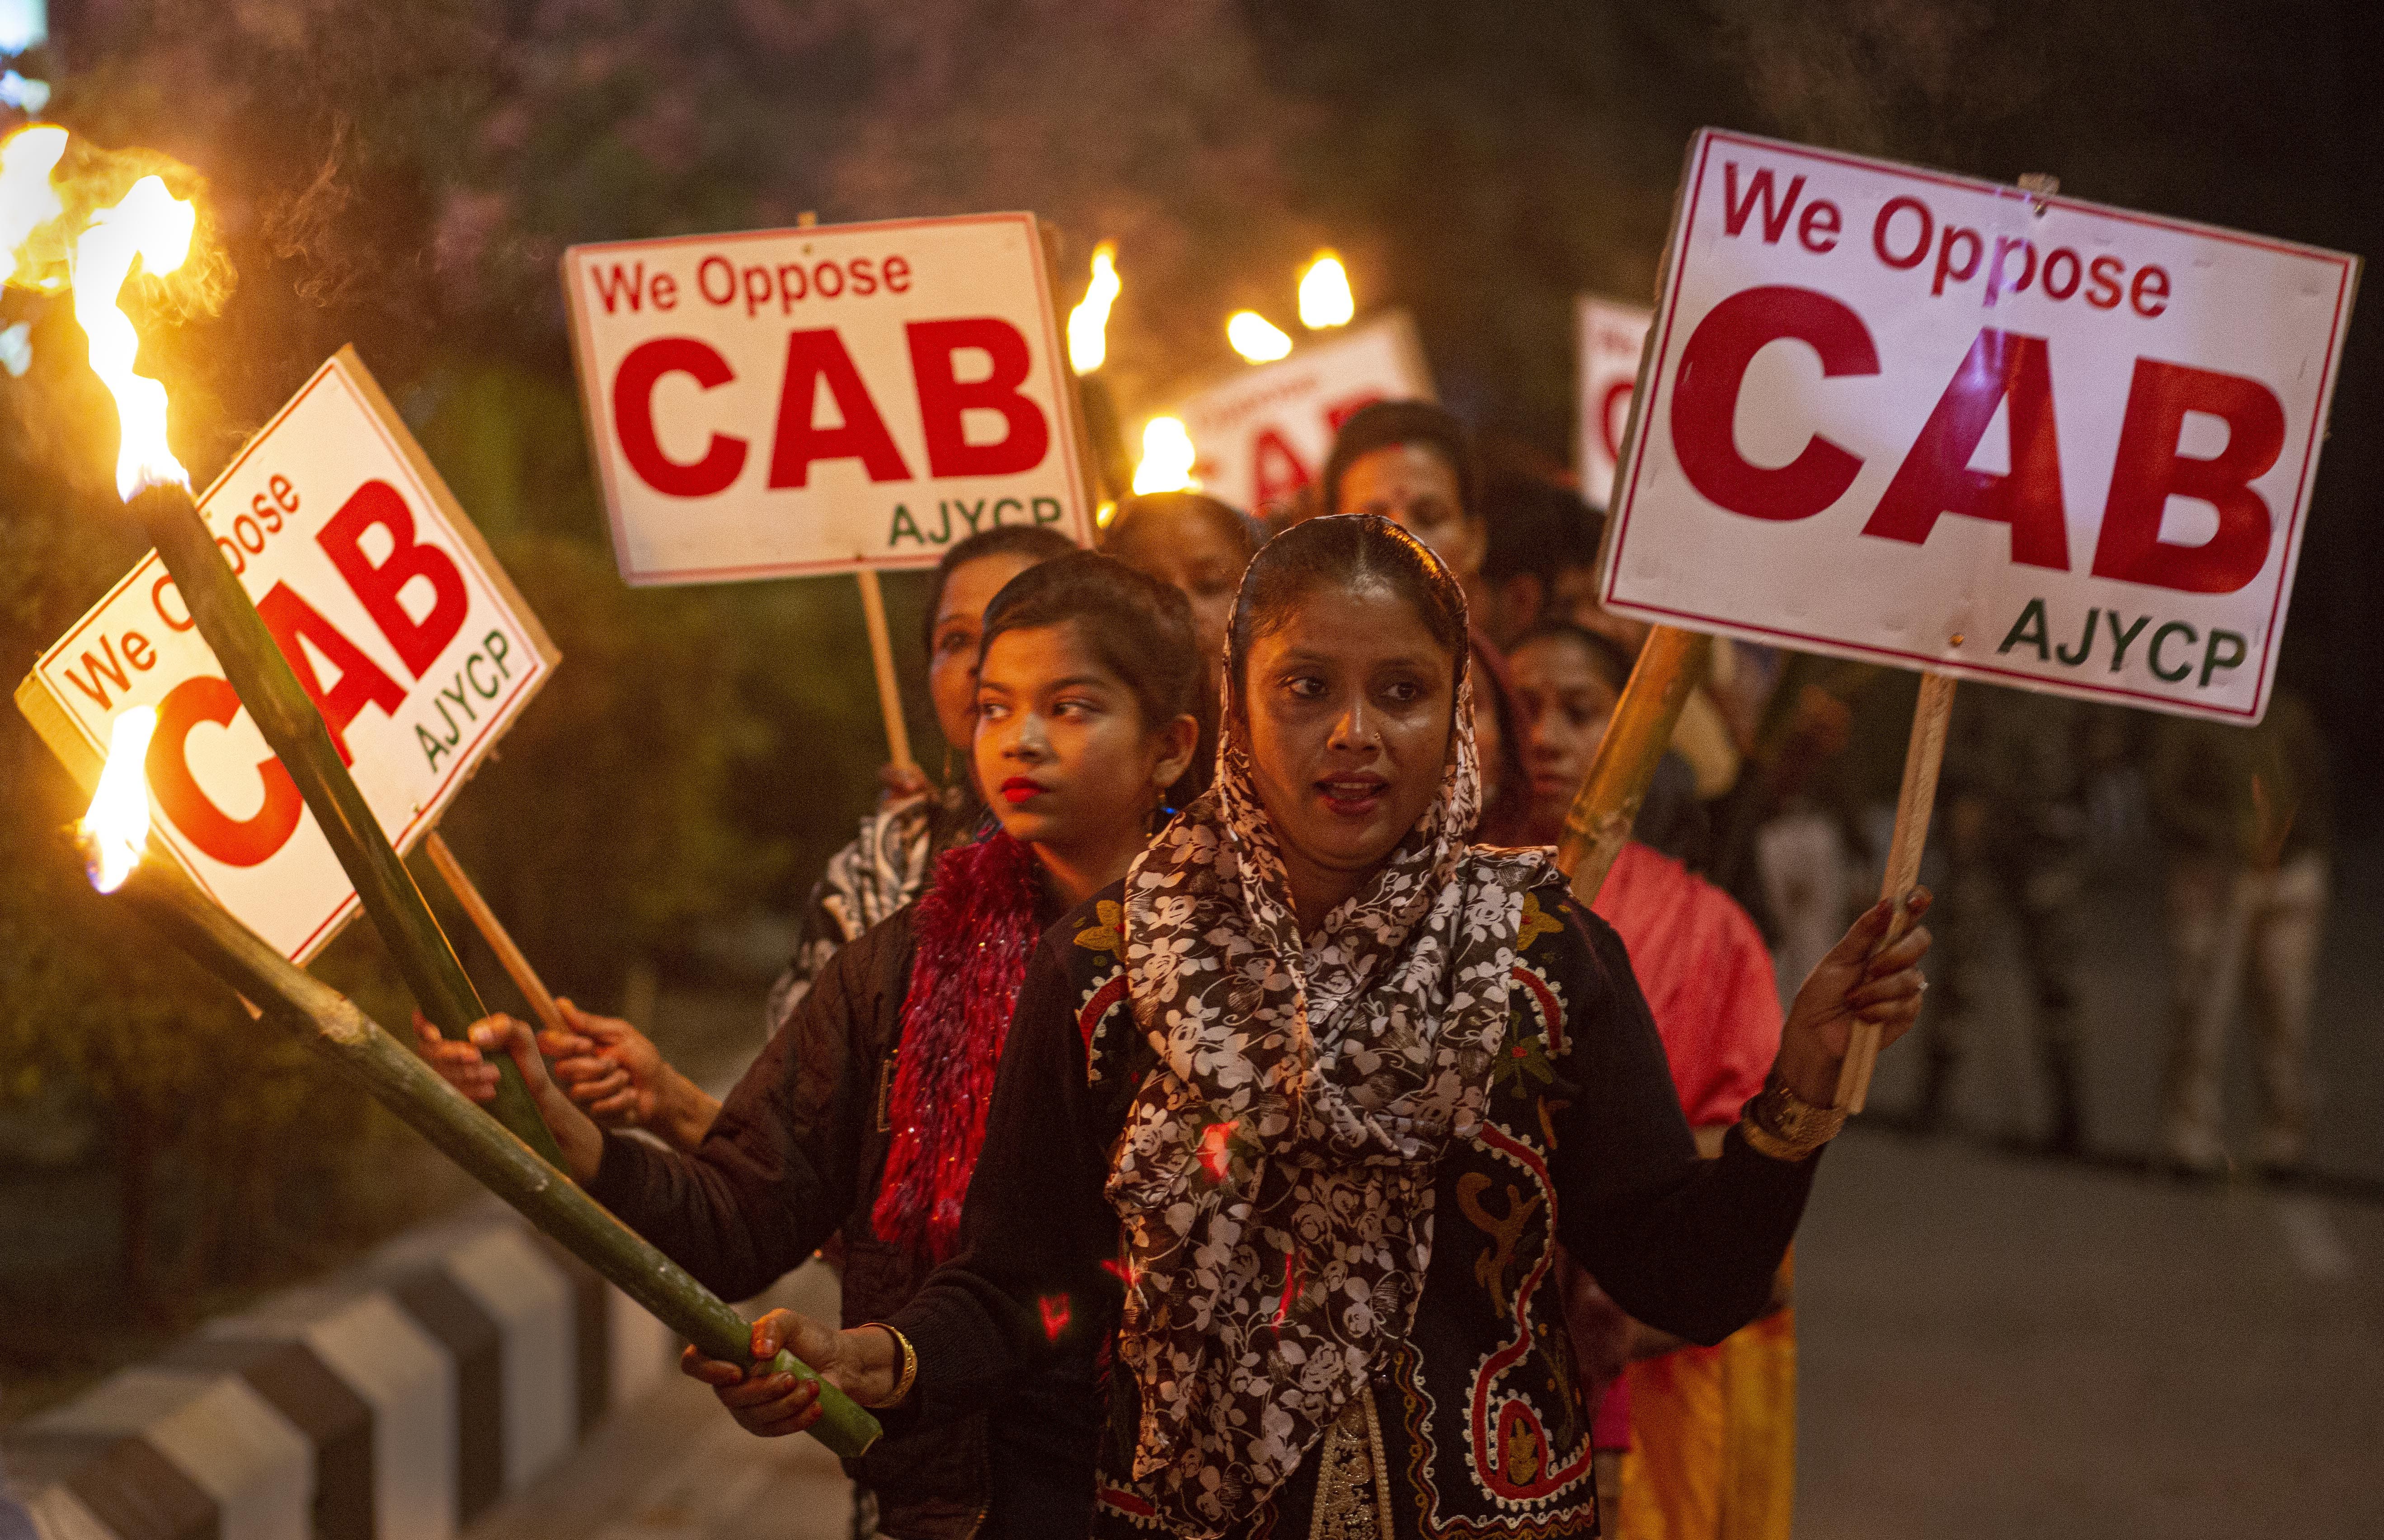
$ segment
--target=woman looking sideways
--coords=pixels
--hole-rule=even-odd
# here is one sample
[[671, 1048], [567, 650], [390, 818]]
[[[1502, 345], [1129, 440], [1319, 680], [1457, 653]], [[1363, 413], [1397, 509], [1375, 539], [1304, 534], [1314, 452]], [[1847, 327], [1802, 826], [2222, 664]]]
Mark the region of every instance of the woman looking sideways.
[[[984, 832], [991, 819], [975, 779], [969, 749], [975, 727], [975, 682], [984, 614], [991, 599], [1020, 572], [1077, 549], [1056, 530], [1037, 527], [995, 527], [951, 545], [931, 574], [925, 610], [928, 686], [938, 726], [960, 769], [948, 758], [944, 785], [938, 789], [915, 771], [899, 778], [890, 765], [881, 774], [893, 799], [862, 821], [856, 838], [830, 857], [806, 904], [793, 957], [768, 992], [764, 1037], [778, 1033], [838, 950], [921, 895], [942, 852]], [[641, 1127], [677, 1149], [693, 1150], [708, 1133], [722, 1103], [665, 1061], [651, 1039], [627, 1020], [583, 1012], [565, 999], [557, 1002], [568, 1030], [540, 1032], [538, 1044], [574, 1100], [601, 1125]], [[415, 1024], [425, 1053], [458, 1088], [484, 1101], [494, 1094], [495, 1074], [470, 1042], [446, 1042], [418, 1012]]]
[[[1013, 1001], [1039, 935], [1055, 918], [1119, 878], [1145, 843], [1194, 753], [1202, 675], [1183, 596], [1109, 558], [1081, 552], [1037, 565], [1010, 581], [986, 611], [973, 761], [1000, 828], [943, 854], [928, 894], [840, 950], [735, 1090], [693, 1153], [666, 1150], [602, 1129], [548, 1079], [527, 1027], [502, 1016], [475, 1025], [474, 1043], [515, 1058], [577, 1182], [717, 1293], [733, 1300], [756, 1294], [840, 1228], [846, 1244], [843, 1315], [853, 1325], [892, 1315], [952, 1248]], [[876, 1498], [885, 1533], [929, 1540], [976, 1534], [988, 1507], [1019, 1509], [1004, 1494], [1074, 1485], [1093, 1437], [1094, 1385], [1023, 1374], [984, 1398], [1000, 1416], [955, 1420], [925, 1432], [893, 1426], [850, 1471]], [[699, 1362], [692, 1371], [739, 1380], [738, 1368]], [[755, 1384], [784, 1392], [784, 1375]]]
[[[1039, 1365], [1112, 1360], [1096, 1468], [1034, 1499], [1037, 1526], [996, 1533], [1234, 1535], [1490, 1531], [1526, 1516], [1539, 1535], [1595, 1534], [1589, 1442], [1548, 1265], [1559, 1238], [1634, 1316], [1692, 1340], [1716, 1342], [1760, 1311], [1803, 1208], [1855, 1016], [1900, 1037], [1917, 1010], [1924, 929], [1873, 956], [1890, 920], [1884, 904], [1861, 919], [1800, 992], [1769, 1083], [1710, 1162], [1699, 1160], [1621, 945], [1537, 852], [1471, 848], [1479, 782], [1469, 715], [1463, 596], [1445, 566], [1386, 519], [1335, 516], [1279, 535], [1251, 564], [1235, 607], [1217, 782], [1107, 891], [1046, 935], [1026, 977], [1006, 1045], [958, 1252], [887, 1325], [840, 1332], [782, 1311], [755, 1323], [756, 1350], [786, 1345], [863, 1401], [918, 1427], [976, 1411]], [[722, 1398], [757, 1433], [796, 1432], [818, 1415], [809, 1386], [776, 1393], [765, 1380], [724, 1385]]]

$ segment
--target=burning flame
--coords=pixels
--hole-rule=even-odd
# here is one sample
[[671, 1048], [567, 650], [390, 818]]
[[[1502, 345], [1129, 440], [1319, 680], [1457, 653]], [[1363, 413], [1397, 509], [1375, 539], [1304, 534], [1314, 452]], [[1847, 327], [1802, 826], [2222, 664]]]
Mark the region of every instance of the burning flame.
[[1136, 495], [1195, 489], [1198, 484], [1191, 473], [1197, 455], [1184, 422], [1171, 416], [1151, 418], [1143, 431], [1143, 456], [1134, 475], [1133, 491]]
[[144, 759], [156, 722], [155, 709], [145, 706], [122, 712], [112, 724], [109, 752], [93, 798], [79, 826], [83, 838], [91, 882], [101, 894], [115, 892], [138, 866], [150, 833], [151, 813]]
[[37, 228], [62, 215], [65, 206], [50, 180], [68, 145], [68, 130], [50, 125], [30, 125], [0, 140], [0, 284], [13, 278], [18, 267], [18, 249]]
[[1071, 311], [1068, 320], [1069, 354], [1073, 372], [1080, 377], [1101, 368], [1106, 355], [1105, 329], [1109, 315], [1122, 287], [1114, 267], [1115, 243], [1103, 242], [1095, 249], [1091, 260], [1091, 279], [1084, 300]]
[[1290, 337], [1255, 312], [1244, 310], [1234, 314], [1227, 320], [1227, 339], [1247, 362], [1256, 364], [1275, 361], [1288, 355], [1293, 346]]
[[1313, 330], [1348, 324], [1354, 315], [1354, 301], [1345, 267], [1335, 253], [1328, 249], [1318, 254], [1301, 279], [1298, 292], [1299, 317], [1304, 327]]
[[89, 340], [91, 365], [116, 399], [121, 429], [117, 478], [119, 495], [128, 502], [144, 488], [168, 484], [189, 486], [189, 474], [171, 453], [167, 441], [168, 393], [160, 383], [133, 372], [141, 340], [117, 301], [137, 258], [150, 276], [167, 274], [180, 267], [189, 254], [195, 223], [195, 205], [174, 197], [159, 176], [142, 177], [118, 204], [97, 212], [77, 242], [72, 267], [75, 313]]

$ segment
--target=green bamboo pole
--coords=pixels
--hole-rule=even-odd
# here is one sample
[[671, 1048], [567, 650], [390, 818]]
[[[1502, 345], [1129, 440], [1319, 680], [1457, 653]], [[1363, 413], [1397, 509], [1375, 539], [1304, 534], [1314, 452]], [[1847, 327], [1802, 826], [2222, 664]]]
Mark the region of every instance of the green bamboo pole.
[[1712, 640], [1708, 635], [1659, 626], [1650, 631], [1615, 709], [1608, 729], [1567, 814], [1555, 857], [1558, 866], [1570, 876], [1572, 895], [1585, 905], [1594, 901], [1607, 873], [1628, 836], [1688, 696], [1706, 673]]
[[[291, 669], [183, 487], [169, 484], [143, 490], [129, 504], [156, 547], [192, 617], [270, 747], [288, 771], [351, 880], [379, 936], [425, 1015], [449, 1038], [459, 1039], [488, 1012], [443, 933], [337, 752], [319, 712]], [[561, 1154], [510, 1060], [495, 1055], [499, 1084], [493, 1110], [497, 1119], [548, 1162], [560, 1166]]]
[[[121, 898], [209, 971], [278, 1023], [298, 1032], [339, 1071], [373, 1096], [498, 1196], [710, 1358], [740, 1363], [751, 1362], [751, 1326], [722, 1300], [505, 1131], [354, 1003], [295, 965], [200, 892], [172, 863], [152, 854], [118, 891]], [[820, 1381], [823, 1416], [811, 1431], [840, 1457], [856, 1458], [880, 1435], [877, 1421], [836, 1386]], [[811, 1368], [782, 1351], [770, 1366], [805, 1382], [818, 1379]]]

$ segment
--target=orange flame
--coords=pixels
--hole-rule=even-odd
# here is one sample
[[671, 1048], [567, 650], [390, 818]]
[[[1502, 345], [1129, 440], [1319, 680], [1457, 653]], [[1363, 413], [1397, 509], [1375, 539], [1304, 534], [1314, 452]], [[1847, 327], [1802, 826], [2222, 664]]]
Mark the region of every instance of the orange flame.
[[80, 823], [92, 885], [102, 893], [114, 893], [138, 866], [151, 829], [151, 812], [144, 761], [156, 721], [155, 709], [145, 706], [122, 712], [112, 724], [109, 753], [90, 806]]
[[91, 365], [116, 399], [121, 428], [117, 477], [119, 495], [128, 502], [143, 488], [171, 483], [189, 488], [189, 474], [170, 452], [167, 438], [168, 395], [162, 384], [134, 372], [140, 335], [117, 302], [136, 258], [153, 276], [174, 272], [188, 256], [195, 223], [194, 205], [171, 195], [161, 178], [151, 176], [141, 179], [118, 205], [99, 212], [78, 241], [73, 267], [75, 313], [89, 340]]
[[1328, 249], [1318, 254], [1302, 278], [1298, 292], [1301, 323], [1310, 329], [1320, 329], [1347, 324], [1354, 317], [1355, 305], [1346, 268], [1336, 254]]
[[0, 141], [0, 285], [14, 277], [19, 265], [18, 250], [36, 229], [63, 215], [65, 206], [51, 179], [68, 144], [66, 130], [40, 124], [24, 127]]
[[1228, 342], [1248, 362], [1254, 364], [1275, 361], [1287, 356], [1294, 347], [1290, 337], [1256, 312], [1246, 310], [1235, 313], [1227, 320]]
[[1097, 247], [1091, 258], [1091, 279], [1084, 300], [1071, 311], [1068, 319], [1068, 342], [1072, 370], [1077, 377], [1092, 373], [1102, 367], [1106, 354], [1105, 328], [1111, 307], [1123, 289], [1114, 267], [1115, 244], [1105, 241]]
[[1193, 489], [1198, 485], [1192, 473], [1198, 455], [1184, 423], [1177, 417], [1162, 416], [1150, 420], [1144, 428], [1143, 455], [1134, 474], [1133, 491], [1138, 494]]

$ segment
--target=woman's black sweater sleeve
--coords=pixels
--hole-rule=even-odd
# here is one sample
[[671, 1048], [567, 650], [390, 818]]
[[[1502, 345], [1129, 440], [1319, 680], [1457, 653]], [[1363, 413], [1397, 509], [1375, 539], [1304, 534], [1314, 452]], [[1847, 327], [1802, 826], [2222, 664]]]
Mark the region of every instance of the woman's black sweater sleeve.
[[1793, 1163], [1757, 1153], [1732, 1128], [1718, 1161], [1699, 1159], [1670, 1076], [1662, 1044], [1619, 937], [1594, 915], [1582, 927], [1594, 966], [1569, 1014], [1573, 1039], [1563, 1075], [1579, 1088], [1555, 1120], [1559, 1239], [1624, 1310], [1647, 1324], [1695, 1342], [1714, 1344], [1761, 1314], [1809, 1193], [1819, 1155]]
[[842, 950], [732, 1091], [703, 1142], [690, 1155], [610, 1132], [590, 1193], [718, 1295], [732, 1300], [752, 1298], [805, 1260], [847, 1217], [854, 1203], [858, 1156], [874, 1106], [875, 1077], [888, 1024], [899, 1011], [911, 946], [905, 913]]
[[935, 1273], [891, 1323], [913, 1343], [919, 1366], [910, 1410], [925, 1426], [988, 1409], [1054, 1352], [1087, 1354], [1112, 1331], [1122, 1290], [1102, 1264], [1117, 1256], [1119, 1221], [1104, 1195], [1109, 1147], [1118, 1131], [1125, 1097], [1099, 1095], [1087, 1083], [1086, 1047], [1077, 1028], [1076, 988], [1049, 939], [1031, 962], [1001, 1056], [984, 1139], [963, 1212], [960, 1251]]

